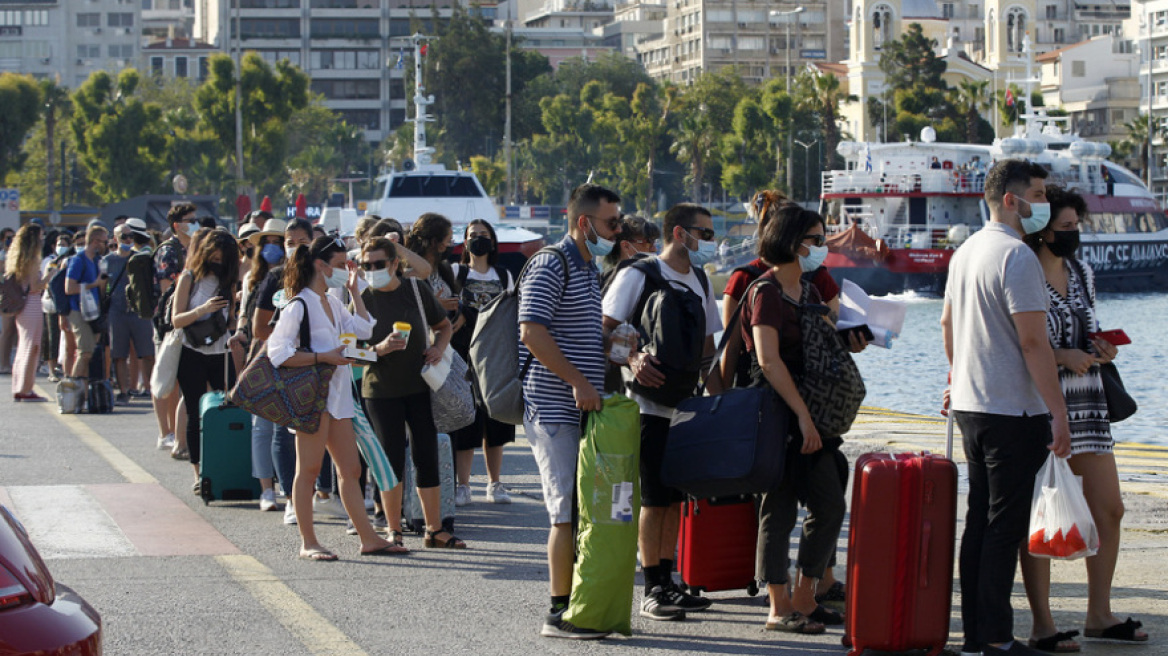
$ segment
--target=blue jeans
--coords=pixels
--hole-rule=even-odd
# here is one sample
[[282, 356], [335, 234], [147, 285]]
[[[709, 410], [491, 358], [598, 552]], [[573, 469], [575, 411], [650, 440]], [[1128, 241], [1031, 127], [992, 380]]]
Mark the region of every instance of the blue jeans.
[[252, 445], [252, 474], [256, 479], [269, 478], [275, 473], [285, 491], [290, 493], [291, 483], [294, 479], [296, 466], [296, 455], [294, 437], [288, 429], [258, 416], [253, 416]]

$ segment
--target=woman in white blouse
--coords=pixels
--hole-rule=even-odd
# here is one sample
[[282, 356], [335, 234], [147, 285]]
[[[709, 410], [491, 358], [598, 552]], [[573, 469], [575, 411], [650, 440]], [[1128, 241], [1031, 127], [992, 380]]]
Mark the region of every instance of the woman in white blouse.
[[[336, 560], [337, 556], [317, 542], [312, 520], [314, 486], [326, 447], [337, 470], [341, 500], [361, 539], [360, 555], [382, 555], [404, 553], [408, 551], [380, 537], [375, 531], [365, 511], [363, 495], [359, 488], [360, 462], [351, 420], [355, 413], [351, 384], [350, 360], [344, 357], [340, 334], [349, 333], [368, 339], [376, 322], [368, 313], [357, 290], [357, 268], [348, 262], [345, 244], [334, 237], [317, 238], [310, 246], [297, 246], [285, 269], [285, 292], [290, 300], [283, 309], [267, 343], [268, 355], [274, 366], [300, 367], [318, 364], [336, 365], [319, 431], [313, 434], [296, 432], [297, 469], [292, 488], [292, 500], [302, 541], [300, 558], [322, 561]], [[354, 301], [355, 315], [348, 312], [339, 300], [327, 293], [329, 288], [347, 287]], [[308, 350], [300, 350], [300, 326], [307, 310], [311, 339]]]

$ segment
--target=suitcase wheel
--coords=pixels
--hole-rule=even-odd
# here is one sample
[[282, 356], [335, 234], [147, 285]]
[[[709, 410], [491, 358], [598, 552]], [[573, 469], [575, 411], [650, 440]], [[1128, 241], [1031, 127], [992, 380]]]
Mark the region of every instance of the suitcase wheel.
[[209, 505], [209, 502], [214, 499], [212, 489], [212, 484], [211, 479], [203, 477], [200, 482], [200, 495], [205, 505]]
[[760, 590], [757, 582], [752, 582], [747, 585], [746, 590], [747, 594], [752, 597], [757, 596]]

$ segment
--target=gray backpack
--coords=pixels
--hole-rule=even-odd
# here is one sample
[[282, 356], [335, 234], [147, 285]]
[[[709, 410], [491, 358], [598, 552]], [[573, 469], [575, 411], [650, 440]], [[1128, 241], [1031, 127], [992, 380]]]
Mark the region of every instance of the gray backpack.
[[[522, 425], [524, 416], [523, 381], [534, 359], [530, 354], [520, 369], [518, 344], [519, 338], [518, 312], [520, 284], [534, 254], [521, 272], [513, 289], [499, 294], [480, 310], [470, 343], [469, 356], [481, 402], [489, 417], [497, 421], [513, 425]], [[566, 290], [570, 275], [569, 262], [560, 248], [546, 247], [535, 254], [552, 253], [561, 261], [565, 271], [564, 288]]]

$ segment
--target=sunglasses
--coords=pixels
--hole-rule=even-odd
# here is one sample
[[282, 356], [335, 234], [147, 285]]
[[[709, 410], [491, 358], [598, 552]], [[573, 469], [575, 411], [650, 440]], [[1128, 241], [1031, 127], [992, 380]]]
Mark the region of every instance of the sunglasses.
[[616, 217], [605, 221], [598, 221], [597, 217], [589, 215], [590, 218], [606, 226], [610, 232], [620, 232], [620, 218]]
[[697, 231], [696, 233], [697, 238], [704, 241], [710, 241], [714, 239], [716, 234], [712, 228], [706, 228], [694, 226], [686, 227], [684, 229], [691, 232], [691, 234], [696, 234], [692, 231]]
[[131, 242], [134, 240], [133, 239], [132, 235], [126, 234], [124, 234], [117, 239], [121, 242]]
[[807, 235], [803, 237], [802, 241], [806, 241], [811, 240], [815, 246], [824, 246], [826, 242], [826, 236], [822, 234], [818, 234], [816, 235]]
[[361, 268], [365, 271], [383, 270], [387, 268], [392, 260], [386, 259], [380, 259], [382, 260], [367, 261], [360, 264]]

